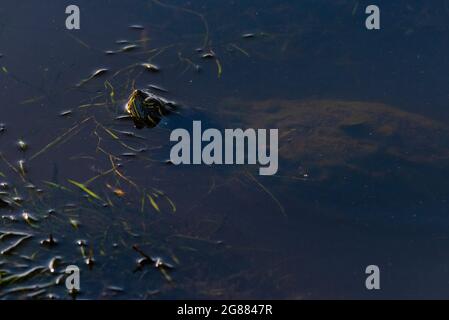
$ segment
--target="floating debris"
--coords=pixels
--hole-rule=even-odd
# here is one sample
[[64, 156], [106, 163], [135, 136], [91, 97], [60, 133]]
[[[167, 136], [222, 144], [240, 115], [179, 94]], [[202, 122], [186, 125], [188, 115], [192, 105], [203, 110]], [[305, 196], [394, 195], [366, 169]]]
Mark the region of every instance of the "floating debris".
[[153, 258], [144, 253], [137, 245], [133, 245], [133, 250], [134, 250], [140, 254], [142, 256], [138, 259], [137, 260], [137, 268], [140, 269], [144, 267], [146, 265], [153, 265], [157, 262]]
[[22, 197], [18, 196], [14, 196], [13, 198], [12, 196], [12, 200], [16, 203], [20, 204], [24, 202], [24, 199]]
[[126, 157], [136, 157], [137, 155], [137, 154], [132, 152], [128, 152], [126, 153], [122, 153], [121, 156]]
[[101, 68], [96, 70], [89, 76], [89, 77], [80, 81], [81, 82], [77, 84], [77, 87], [79, 87], [83, 85], [89, 81], [106, 73], [109, 69], [105, 68]]
[[204, 59], [210, 59], [215, 58], [215, 53], [211, 51], [206, 53], [205, 53], [200, 56]]
[[162, 87], [155, 85], [151, 84], [150, 83], [147, 87], [154, 90], [166, 93], [168, 92], [168, 90]]
[[120, 287], [116, 286], [108, 286], [106, 289], [110, 291], [116, 292], [119, 293], [124, 292], [124, 289]]
[[126, 52], [131, 51], [138, 48], [140, 46], [133, 44], [128, 44], [130, 45], [126, 45], [121, 48], [122, 53], [123, 52]]
[[22, 218], [23, 218], [25, 222], [31, 226], [33, 226], [33, 224], [39, 221], [38, 219], [31, 214], [27, 212], [23, 212], [22, 214]]
[[119, 116], [118, 116], [114, 119], [117, 120], [130, 120], [133, 118], [129, 115], [121, 115]]
[[[2, 215], [1, 218], [3, 220], [8, 220], [12, 222], [18, 221], [17, 220], [17, 218], [13, 215]], [[2, 201], [0, 198], [0, 208], [2, 205]]]
[[170, 264], [165, 262], [162, 258], [158, 257], [153, 258], [144, 253], [140, 248], [135, 245], [134, 244], [133, 248], [135, 251], [139, 253], [142, 257], [137, 260], [137, 270], [141, 270], [145, 265], [150, 265], [159, 270], [168, 282], [172, 282], [172, 279], [168, 272], [169, 271], [175, 268], [174, 267], [174, 266]]
[[117, 131], [120, 133], [124, 135], [125, 136], [132, 138], [136, 138], [145, 140], [146, 138], [142, 136], [136, 134], [136, 133], [129, 131]]
[[138, 270], [139, 269], [140, 269], [147, 265], [152, 265], [154, 262], [152, 260], [145, 257], [141, 257], [136, 260]]
[[86, 265], [90, 268], [88, 269], [92, 269], [93, 266], [95, 262], [95, 260], [93, 256], [93, 250], [91, 246], [90, 248], [88, 257], [85, 260]]
[[140, 90], [134, 90], [130, 97], [126, 106], [126, 110], [131, 116], [137, 129], [140, 129], [146, 126], [150, 128], [157, 126], [160, 121], [162, 117], [168, 115], [174, 107], [173, 103], [169, 102], [162, 98], [149, 92], [144, 91]]
[[248, 39], [250, 38], [254, 38], [256, 35], [253, 33], [244, 33], [246, 34], [242, 34], [242, 38]]
[[137, 245], [133, 245], [132, 248], [134, 250], [139, 253], [142, 257], [153, 263], [155, 262], [155, 260], [142, 251]]
[[118, 40], [114, 43], [119, 44], [127, 44], [131, 42], [125, 39], [121, 39], [119, 40]]
[[[9, 254], [26, 240], [31, 238], [33, 236], [26, 234], [18, 234], [12, 233], [9, 235], [17, 235], [21, 236], [19, 239], [9, 246], [1, 251], [0, 252], [1, 255], [7, 255]], [[1, 236], [4, 237], [5, 233]]]
[[31, 183], [28, 183], [23, 187], [30, 190], [36, 190], [36, 186], [35, 185]]
[[141, 66], [142, 66], [147, 70], [153, 72], [159, 72], [160, 70], [161, 69], [157, 66], [153, 64], [149, 63], [142, 63]]
[[156, 257], [155, 259], [154, 266], [159, 269], [174, 269], [174, 266], [166, 262], [161, 258], [160, 257]]
[[78, 220], [74, 219], [69, 219], [69, 222], [70, 224], [75, 230], [78, 229], [80, 224]]
[[21, 282], [26, 280], [32, 277], [37, 274], [44, 272], [47, 268], [43, 266], [38, 266], [30, 269], [22, 273], [18, 274], [14, 274], [10, 276], [8, 276], [4, 278], [0, 278], [0, 286], [8, 285], [8, 284]]
[[54, 238], [52, 234], [50, 234], [48, 238], [41, 241], [41, 245], [49, 247], [52, 247], [56, 245], [57, 244], [57, 240], [55, 239]]
[[74, 287], [68, 290], [68, 294], [73, 298], [71, 299], [76, 299], [76, 298], [80, 292], [80, 290], [79, 290]]
[[144, 28], [144, 26], [143, 25], [133, 24], [135, 25], [130, 25], [129, 28], [132, 29], [139, 30], [143, 30]]
[[28, 145], [24, 140], [20, 139], [17, 143], [18, 148], [22, 151], [26, 151], [28, 149]]
[[12, 237], [17, 236], [22, 237], [27, 236], [31, 236], [31, 234], [17, 231], [0, 231], [0, 240], [2, 240], [8, 237]]
[[[217, 70], [218, 78], [220, 78], [222, 74], [222, 69], [223, 69], [219, 59], [218, 59], [213, 51], [209, 51], [209, 52], [203, 54], [200, 56], [204, 59], [214, 59], [217, 66]], [[201, 70], [199, 66], [195, 70], [199, 72]]]
[[117, 51], [109, 50], [105, 51], [105, 54], [108, 55], [112, 55], [117, 53]]
[[0, 123], [0, 133], [2, 133], [6, 131], [6, 125], [2, 123]]
[[27, 171], [25, 163], [25, 160], [19, 160], [18, 163], [19, 170], [22, 176], [25, 176]]
[[124, 190], [123, 192], [123, 190], [119, 188], [113, 187], [111, 185], [107, 184], [106, 185], [116, 196], [120, 197], [124, 197], [126, 194]]
[[51, 273], [55, 273], [56, 272], [56, 268], [58, 264], [62, 261], [62, 258], [59, 256], [55, 256], [57, 257], [54, 257], [49, 261], [48, 268]]
[[105, 68], [100, 68], [102, 69], [97, 69], [91, 76], [91, 78], [99, 76], [107, 72], [109, 70]]
[[64, 111], [59, 114], [61, 117], [65, 117], [73, 114], [73, 110], [67, 110], [65, 111]]
[[86, 247], [88, 246], [88, 242], [85, 240], [81, 239], [76, 241], [76, 245], [80, 247]]

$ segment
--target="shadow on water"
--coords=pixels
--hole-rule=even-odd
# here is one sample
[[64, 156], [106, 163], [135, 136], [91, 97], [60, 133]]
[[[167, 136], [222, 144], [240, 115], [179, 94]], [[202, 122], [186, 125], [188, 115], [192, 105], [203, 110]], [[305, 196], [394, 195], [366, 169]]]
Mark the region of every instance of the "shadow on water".
[[[156, 298], [373, 298], [364, 288], [365, 266], [377, 263], [385, 272], [382, 291], [375, 297], [447, 297], [442, 278], [448, 278], [447, 189], [448, 158], [447, 99], [447, 2], [429, 5], [415, 1], [382, 2], [384, 31], [374, 34], [363, 29], [365, 1], [249, 1], [242, 3], [231, 1], [132, 1], [78, 1], [82, 14], [82, 30], [70, 32], [64, 28], [66, 1], [41, 3], [5, 1], [0, 7], [1, 68], [0, 185], [0, 298]], [[201, 120], [205, 126], [219, 128], [280, 128], [280, 172], [274, 177], [259, 177], [255, 167], [173, 166], [167, 160], [170, 151], [169, 134], [174, 127], [192, 128], [192, 120]], [[137, 130], [124, 108], [133, 89], [144, 89], [180, 105], [152, 128]], [[64, 286], [66, 266], [74, 264], [81, 267], [81, 292], [70, 295]]]

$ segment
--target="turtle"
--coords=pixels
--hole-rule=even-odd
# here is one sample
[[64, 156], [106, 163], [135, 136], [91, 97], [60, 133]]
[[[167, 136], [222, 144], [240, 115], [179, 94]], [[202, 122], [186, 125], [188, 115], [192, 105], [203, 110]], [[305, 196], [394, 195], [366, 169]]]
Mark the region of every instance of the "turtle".
[[173, 112], [176, 107], [175, 103], [167, 100], [157, 95], [142, 89], [135, 89], [131, 94], [126, 105], [126, 110], [132, 119], [136, 128], [141, 129], [145, 127], [152, 128], [157, 126], [163, 117]]
[[319, 203], [320, 214], [338, 219], [352, 219], [360, 221], [391, 226], [391, 218], [399, 226], [407, 225], [425, 227], [434, 230], [449, 223], [447, 200], [449, 196], [449, 127], [440, 121], [418, 114], [405, 111], [384, 103], [360, 101], [304, 99], [269, 99], [252, 101], [228, 98], [220, 106], [228, 123], [231, 127], [278, 129], [279, 135], [278, 145], [279, 169], [275, 176], [264, 180], [275, 194], [282, 195], [280, 200], [293, 211], [298, 210], [314, 211]]
[[[223, 102], [222, 110], [236, 122], [235, 126], [254, 128], [279, 128], [279, 157], [296, 168], [321, 168], [342, 167], [347, 169], [368, 171], [360, 162], [361, 159], [369, 159], [381, 155], [416, 164], [428, 164], [445, 168], [449, 162], [449, 128], [444, 124], [421, 115], [410, 113], [382, 103], [357, 101], [331, 100], [301, 100], [271, 99], [259, 101], [241, 101], [233, 99], [228, 99]], [[378, 174], [384, 169], [379, 166], [377, 171], [371, 167], [370, 174]]]

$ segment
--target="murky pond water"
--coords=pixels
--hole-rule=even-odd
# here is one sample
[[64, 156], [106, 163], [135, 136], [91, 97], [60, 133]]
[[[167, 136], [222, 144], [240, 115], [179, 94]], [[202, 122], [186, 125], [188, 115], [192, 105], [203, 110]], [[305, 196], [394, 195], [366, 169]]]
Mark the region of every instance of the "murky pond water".
[[[449, 157], [448, 101], [449, 47], [449, 3], [445, 1], [378, 1], [382, 14], [382, 29], [368, 32], [364, 26], [366, 1], [347, 0], [335, 1], [168, 1], [76, 1], [81, 10], [81, 30], [72, 31], [65, 28], [67, 1], [4, 1], [0, 5], [0, 124], [0, 298], [72, 298], [64, 285], [64, 267], [75, 264], [81, 268], [81, 291], [75, 296], [87, 299], [256, 298], [389, 298], [448, 297], [449, 265], [448, 169]], [[273, 176], [259, 176], [256, 166], [173, 166], [169, 161], [171, 130], [178, 127], [191, 129], [193, 120], [201, 120], [204, 126], [218, 128], [279, 128], [279, 172]], [[177, 104], [175, 110], [139, 130], [125, 112], [125, 105], [133, 89], [145, 89]], [[382, 269], [382, 290], [373, 293], [365, 289], [365, 268], [373, 263]]]

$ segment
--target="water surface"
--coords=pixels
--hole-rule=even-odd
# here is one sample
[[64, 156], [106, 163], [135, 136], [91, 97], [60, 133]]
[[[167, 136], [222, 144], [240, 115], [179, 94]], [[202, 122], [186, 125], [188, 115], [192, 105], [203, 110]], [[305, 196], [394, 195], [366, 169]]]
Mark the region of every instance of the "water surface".
[[[17, 232], [32, 236], [0, 258], [0, 298], [71, 298], [64, 286], [53, 284], [68, 264], [80, 265], [82, 277], [80, 298], [161, 299], [186, 298], [416, 298], [447, 298], [448, 268], [447, 206], [448, 98], [449, 44], [447, 39], [449, 11], [448, 1], [381, 1], [381, 31], [367, 31], [364, 26], [366, 1], [182, 1], [77, 1], [81, 11], [81, 31], [65, 30], [65, 1], [3, 1], [0, 5], [1, 121], [6, 129], [0, 135], [1, 179], [11, 186], [4, 192], [24, 199], [11, 208], [1, 208], [0, 233]], [[221, 128], [279, 126], [281, 157], [279, 175], [260, 178], [255, 167], [168, 166], [170, 130], [176, 127], [190, 128], [192, 120], [202, 120], [206, 126]], [[116, 120], [133, 88], [143, 88], [155, 84], [168, 92], [156, 92], [181, 104], [179, 115], [166, 118], [156, 129], [135, 130], [132, 122]], [[382, 269], [382, 290], [375, 292], [365, 290], [365, 267], [373, 263]], [[142, 258], [133, 245], [153, 258], [160, 257], [166, 265], [156, 268], [150, 264], [137, 268], [136, 260]], [[2, 284], [1, 279], [43, 266], [30, 276]], [[1, 251], [23, 236], [19, 234], [1, 237]], [[77, 87], [78, 83], [100, 68], [108, 68], [108, 72]], [[160, 73], [146, 72], [138, 64], [149, 61], [160, 67]], [[85, 183], [101, 200], [89, 195], [68, 180]], [[62, 261], [53, 274], [47, 268], [48, 262], [56, 256]], [[58, 240], [57, 245], [48, 247], [39, 243], [51, 235]], [[23, 158], [28, 172], [23, 176], [17, 163]], [[20, 138], [30, 146], [25, 152], [16, 146]], [[134, 50], [119, 52], [127, 44], [139, 45]], [[213, 51], [215, 59], [203, 59], [202, 54]], [[294, 128], [300, 133], [288, 139], [288, 130]], [[29, 213], [34, 219], [25, 221], [23, 213]], [[126, 136], [129, 130], [140, 137]]]

